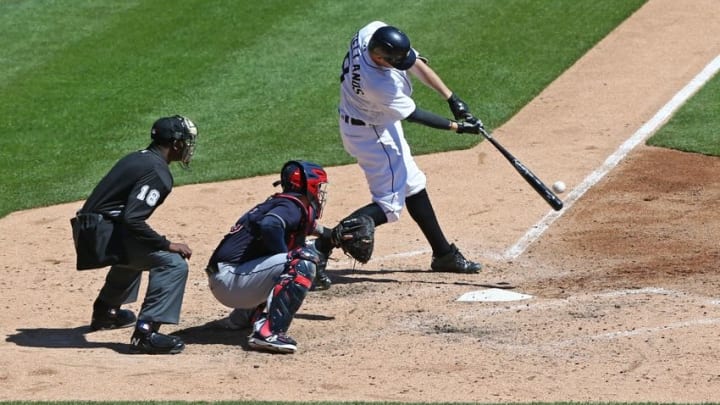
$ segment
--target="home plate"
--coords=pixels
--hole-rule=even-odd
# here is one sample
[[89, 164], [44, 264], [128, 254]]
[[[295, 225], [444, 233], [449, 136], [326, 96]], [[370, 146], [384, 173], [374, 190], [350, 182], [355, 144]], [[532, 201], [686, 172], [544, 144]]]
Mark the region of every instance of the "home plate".
[[490, 289], [467, 292], [460, 296], [456, 301], [467, 302], [496, 302], [517, 301], [532, 298], [532, 295], [528, 295], [497, 288], [490, 288]]

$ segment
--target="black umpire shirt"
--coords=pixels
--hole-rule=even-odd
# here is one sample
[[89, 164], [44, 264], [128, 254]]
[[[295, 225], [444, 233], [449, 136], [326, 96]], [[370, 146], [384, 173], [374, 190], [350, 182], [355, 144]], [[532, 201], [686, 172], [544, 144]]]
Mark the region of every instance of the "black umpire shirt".
[[154, 250], [167, 250], [170, 243], [164, 236], [160, 235], [149, 226], [146, 221], [152, 214], [157, 207], [161, 205], [172, 190], [173, 178], [168, 165], [155, 144], [152, 144], [146, 149], [131, 153], [120, 159], [99, 183], [83, 205], [82, 212], [93, 212], [100, 213], [123, 225], [128, 234]]

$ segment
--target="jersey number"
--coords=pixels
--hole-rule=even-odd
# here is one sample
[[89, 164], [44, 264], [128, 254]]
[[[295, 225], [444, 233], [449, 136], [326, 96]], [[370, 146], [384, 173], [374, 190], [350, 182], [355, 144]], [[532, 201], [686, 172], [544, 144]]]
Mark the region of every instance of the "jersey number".
[[157, 203], [160, 197], [159, 191], [155, 189], [150, 189], [150, 187], [146, 185], [142, 186], [140, 191], [136, 197], [138, 200], [145, 201], [148, 206], [154, 207]]

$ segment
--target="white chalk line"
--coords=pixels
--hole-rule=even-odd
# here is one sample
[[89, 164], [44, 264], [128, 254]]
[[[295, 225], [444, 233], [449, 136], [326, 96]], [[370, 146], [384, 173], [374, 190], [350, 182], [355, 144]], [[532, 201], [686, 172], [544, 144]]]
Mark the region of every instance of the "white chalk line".
[[560, 299], [526, 301], [518, 304], [509, 306], [504, 304], [502, 306], [478, 308], [473, 310], [475, 314], [482, 313], [500, 314], [505, 312], [514, 313], [519, 311], [536, 310], [544, 311], [544, 310], [566, 306], [575, 302], [593, 299], [613, 298], [634, 295], [662, 295], [666, 296], [691, 298], [705, 303], [709, 305], [720, 305], [720, 301], [713, 297], [712, 298], [698, 295], [691, 295], [685, 292], [654, 287], [644, 287], [646, 288], [634, 289], [616, 290], [595, 294], [579, 295], [575, 295]]
[[590, 188], [598, 182], [626, 156], [633, 149], [661, 127], [677, 109], [681, 106], [710, 79], [715, 75], [720, 68], [720, 55], [718, 55], [646, 123], [642, 126], [627, 140], [597, 169], [588, 176], [576, 187], [570, 192], [564, 202], [564, 208], [559, 211], [550, 211], [510, 248], [503, 255], [505, 259], [510, 260], [517, 258], [558, 218], [577, 200]]

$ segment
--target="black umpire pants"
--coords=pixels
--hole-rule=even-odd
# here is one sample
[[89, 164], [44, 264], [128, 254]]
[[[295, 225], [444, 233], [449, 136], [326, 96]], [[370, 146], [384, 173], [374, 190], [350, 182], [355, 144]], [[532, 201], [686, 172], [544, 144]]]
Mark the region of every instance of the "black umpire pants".
[[148, 286], [138, 317], [139, 320], [160, 323], [177, 324], [179, 320], [188, 273], [188, 263], [180, 254], [167, 251], [154, 251], [142, 245], [133, 238], [125, 238], [125, 242], [127, 263], [112, 266], [108, 272], [103, 286], [98, 295], [99, 300], [113, 307], [137, 301], [143, 271], [149, 271]]

